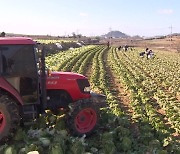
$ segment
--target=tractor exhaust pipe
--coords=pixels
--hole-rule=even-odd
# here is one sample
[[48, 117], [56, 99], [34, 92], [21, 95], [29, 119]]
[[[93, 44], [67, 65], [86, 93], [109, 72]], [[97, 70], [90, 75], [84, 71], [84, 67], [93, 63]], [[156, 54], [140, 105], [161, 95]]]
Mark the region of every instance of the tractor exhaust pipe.
[[41, 61], [40, 66], [40, 78], [41, 92], [41, 104], [44, 110], [47, 109], [47, 99], [46, 84], [46, 76], [47, 78], [46, 73], [45, 65], [46, 67], [45, 62], [45, 55], [46, 55], [44, 47], [41, 45], [41, 49], [39, 50], [41, 50], [41, 54], [40, 61]]

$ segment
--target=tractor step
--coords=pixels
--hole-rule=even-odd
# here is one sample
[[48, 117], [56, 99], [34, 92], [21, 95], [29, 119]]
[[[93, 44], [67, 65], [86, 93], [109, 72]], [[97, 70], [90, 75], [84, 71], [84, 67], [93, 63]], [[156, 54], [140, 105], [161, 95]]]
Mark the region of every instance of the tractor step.
[[37, 118], [38, 114], [37, 112], [37, 108], [36, 105], [27, 105], [23, 106], [23, 119], [28, 122], [33, 120]]

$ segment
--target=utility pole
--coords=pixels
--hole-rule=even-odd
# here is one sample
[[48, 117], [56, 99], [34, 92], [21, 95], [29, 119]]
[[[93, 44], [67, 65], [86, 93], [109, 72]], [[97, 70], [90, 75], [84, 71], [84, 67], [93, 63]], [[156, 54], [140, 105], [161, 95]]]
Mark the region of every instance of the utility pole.
[[173, 29], [172, 25], [168, 28], [170, 28], [170, 47], [172, 47], [172, 29]]
[[173, 29], [172, 25], [168, 28], [170, 28], [171, 34], [171, 42], [172, 40], [172, 29]]

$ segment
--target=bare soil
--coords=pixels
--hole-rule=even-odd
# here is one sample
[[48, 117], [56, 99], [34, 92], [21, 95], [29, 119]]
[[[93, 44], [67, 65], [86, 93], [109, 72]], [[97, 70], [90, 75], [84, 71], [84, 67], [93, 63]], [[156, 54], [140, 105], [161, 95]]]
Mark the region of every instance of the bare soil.
[[85, 72], [85, 76], [89, 79], [90, 79], [92, 66], [92, 62], [87, 66], [87, 70]]
[[111, 90], [112, 88], [112, 94], [113, 92], [119, 102], [119, 105], [121, 109], [122, 109], [128, 118], [131, 122], [131, 124], [130, 128], [133, 133], [134, 136], [137, 137], [141, 134], [140, 133], [139, 128], [137, 124], [133, 122], [132, 118], [133, 110], [131, 107], [130, 102], [130, 95], [125, 89], [123, 85], [116, 76], [113, 72], [109, 65], [108, 66], [107, 60], [107, 56], [108, 52], [107, 51], [104, 55], [104, 61], [106, 68], [107, 73], [110, 79], [109, 78], [110, 83], [109, 87], [110, 87]]
[[171, 38], [170, 36], [162, 39], [153, 38], [155, 39], [134, 39], [130, 38], [126, 39], [112, 39], [112, 44], [110, 45], [118, 47], [119, 46], [123, 46], [127, 45], [136, 47], [147, 48], [147, 47], [152, 49], [155, 50], [160, 50], [174, 52], [179, 52], [180, 54], [180, 36], [174, 36]]

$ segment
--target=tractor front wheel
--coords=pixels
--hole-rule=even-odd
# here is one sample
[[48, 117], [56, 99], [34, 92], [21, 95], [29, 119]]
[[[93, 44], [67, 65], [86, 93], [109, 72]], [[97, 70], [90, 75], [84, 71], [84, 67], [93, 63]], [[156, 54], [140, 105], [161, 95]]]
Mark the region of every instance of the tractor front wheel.
[[80, 100], [74, 103], [72, 107], [69, 115], [67, 121], [69, 129], [73, 135], [80, 136], [84, 135], [85, 133], [87, 136], [89, 135], [94, 131], [97, 125], [99, 118], [99, 108], [89, 99], [83, 99], [85, 100]]
[[19, 112], [17, 104], [10, 98], [7, 96], [0, 96], [0, 142], [5, 140], [16, 130], [20, 120]]

